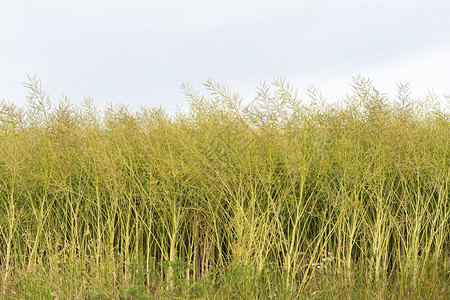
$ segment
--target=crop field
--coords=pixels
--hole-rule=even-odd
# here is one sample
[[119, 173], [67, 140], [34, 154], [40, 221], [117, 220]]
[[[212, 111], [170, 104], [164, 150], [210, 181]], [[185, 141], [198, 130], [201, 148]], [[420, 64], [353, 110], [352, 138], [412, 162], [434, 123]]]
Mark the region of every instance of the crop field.
[[352, 93], [340, 104], [328, 104], [313, 87], [303, 98], [283, 79], [259, 87], [256, 99], [248, 105], [235, 93], [211, 80], [205, 82], [206, 96], [187, 85], [183, 86], [190, 110], [169, 115], [161, 108], [142, 108], [135, 111], [124, 105], [111, 105], [100, 112], [90, 98], [76, 105], [65, 98], [52, 104], [35, 76], [24, 85], [29, 92], [27, 106], [21, 107], [4, 101], [0, 103], [0, 298], [11, 299], [450, 299], [450, 113], [432, 93], [421, 100], [410, 98], [407, 86], [399, 86], [398, 97], [388, 98], [376, 90], [367, 78], [354, 77]]

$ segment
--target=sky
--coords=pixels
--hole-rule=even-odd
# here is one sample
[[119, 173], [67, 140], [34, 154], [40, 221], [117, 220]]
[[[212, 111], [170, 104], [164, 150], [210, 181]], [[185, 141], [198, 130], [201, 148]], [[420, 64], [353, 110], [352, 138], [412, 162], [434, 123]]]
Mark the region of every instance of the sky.
[[361, 75], [371, 79], [376, 88], [392, 97], [396, 95], [397, 83], [410, 83], [413, 97], [422, 98], [432, 89], [437, 96], [450, 95], [450, 1], [446, 0], [387, 0], [358, 0], [270, 1], [240, 0], [140, 1], [136, 0], [118, 1], [81, 0], [75, 1], [47, 0], [16, 0], [0, 2], [0, 98], [21, 105], [25, 105], [27, 92], [23, 85], [29, 74], [41, 78], [43, 89], [47, 91], [54, 103], [65, 96], [77, 103], [90, 96], [101, 109], [108, 103], [126, 103], [132, 108], [162, 106], [169, 112], [186, 109], [189, 103], [179, 87], [183, 83], [190, 83], [196, 90], [205, 91], [201, 84], [210, 78], [240, 93], [246, 102], [251, 102], [256, 95], [255, 89], [263, 83], [282, 77], [295, 86], [301, 95], [312, 85], [316, 86], [330, 102], [337, 101], [349, 93], [352, 76]]

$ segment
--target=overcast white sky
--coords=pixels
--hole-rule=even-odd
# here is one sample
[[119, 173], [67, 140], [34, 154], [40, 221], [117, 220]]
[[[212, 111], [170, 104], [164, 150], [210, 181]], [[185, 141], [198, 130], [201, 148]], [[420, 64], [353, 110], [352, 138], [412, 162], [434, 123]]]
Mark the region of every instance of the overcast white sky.
[[362, 74], [371, 78], [378, 89], [395, 96], [396, 82], [411, 83], [413, 97], [423, 97], [431, 88], [439, 95], [450, 94], [450, 1], [446, 0], [386, 0], [356, 0], [272, 1], [238, 0], [140, 1], [136, 0], [116, 1], [80, 0], [76, 1], [48, 0], [37, 1], [16, 0], [0, 2], [0, 97], [19, 104], [25, 104], [26, 91], [22, 85], [27, 73], [42, 78], [44, 88], [55, 102], [64, 95], [77, 102], [90, 95], [101, 108], [106, 102], [126, 103], [135, 108], [146, 106], [163, 106], [171, 112], [177, 107], [187, 107], [187, 101], [180, 91], [180, 83], [187, 82], [201, 90], [201, 83], [211, 78], [241, 93], [249, 103], [253, 99], [255, 88], [262, 82], [284, 77], [302, 92], [314, 83], [331, 102], [345, 96], [349, 89], [352, 75]]

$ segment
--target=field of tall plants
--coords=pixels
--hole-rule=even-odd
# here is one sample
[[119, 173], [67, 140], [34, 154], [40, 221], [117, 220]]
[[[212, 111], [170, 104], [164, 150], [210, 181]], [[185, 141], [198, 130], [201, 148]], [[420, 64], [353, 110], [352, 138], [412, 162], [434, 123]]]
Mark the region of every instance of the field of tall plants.
[[0, 298], [15, 299], [428, 299], [450, 299], [450, 113], [432, 93], [422, 100], [412, 99], [407, 86], [400, 85], [397, 97], [388, 98], [373, 87], [370, 80], [360, 77], [353, 78], [352, 93], [339, 103], [328, 104], [316, 89], [310, 88], [303, 98], [283, 79], [259, 86], [254, 102], [248, 104], [237, 94], [210, 79], [204, 84], [206, 96], [185, 84], [183, 90], [189, 103], [188, 111], [169, 115], [161, 108], [130, 109], [125, 105], [111, 105], [100, 112], [90, 98], [77, 105], [64, 98], [52, 104], [37, 78], [31, 76], [25, 86], [29, 93], [27, 105], [23, 107], [4, 101], [0, 103]]

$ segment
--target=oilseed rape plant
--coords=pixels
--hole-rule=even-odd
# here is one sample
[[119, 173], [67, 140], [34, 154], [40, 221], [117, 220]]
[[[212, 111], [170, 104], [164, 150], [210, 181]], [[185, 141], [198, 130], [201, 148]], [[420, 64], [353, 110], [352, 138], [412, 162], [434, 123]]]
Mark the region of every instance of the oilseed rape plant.
[[423, 100], [411, 100], [407, 86], [399, 86], [399, 95], [391, 100], [374, 88], [368, 78], [353, 78], [352, 94], [339, 103], [328, 104], [315, 88], [309, 89], [305, 99], [301, 99], [295, 89], [283, 79], [261, 85], [256, 100], [246, 105], [240, 96], [212, 80], [204, 84], [208, 94], [203, 95], [185, 83], [182, 87], [189, 102], [189, 112], [170, 115], [160, 108], [142, 108], [135, 112], [124, 105], [111, 105], [101, 112], [90, 98], [77, 105], [64, 98], [54, 105], [43, 90], [39, 79], [31, 76], [25, 86], [29, 93], [27, 105], [23, 108], [5, 101], [0, 103], [0, 292], [3, 298], [22, 299], [338, 299], [444, 299], [450, 296], [450, 113], [432, 93]]

